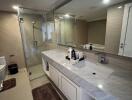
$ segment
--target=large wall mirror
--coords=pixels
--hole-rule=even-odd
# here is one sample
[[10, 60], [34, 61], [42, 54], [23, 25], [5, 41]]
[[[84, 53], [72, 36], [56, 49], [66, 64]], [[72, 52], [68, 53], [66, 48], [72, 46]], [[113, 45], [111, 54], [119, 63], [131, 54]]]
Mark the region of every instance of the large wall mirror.
[[[131, 16], [130, 18], [132, 12], [131, 7], [131, 2], [127, 0], [72, 0], [72, 1], [56, 10], [55, 13], [55, 30], [57, 34], [57, 43], [60, 44], [69, 46], [73, 46], [79, 48], [88, 49], [92, 44], [93, 50], [119, 55], [130, 57], [132, 57], [132, 44], [130, 44], [130, 37], [132, 37], [131, 31], [132, 27], [132, 21]], [[125, 26], [129, 24], [128, 28]], [[124, 32], [128, 31], [128, 33]], [[130, 36], [126, 36], [126, 34], [128, 35]], [[129, 19], [129, 23], [126, 22], [128, 22]], [[123, 41], [127, 40], [126, 41], [126, 42]], [[127, 49], [124, 48], [126, 47]]]

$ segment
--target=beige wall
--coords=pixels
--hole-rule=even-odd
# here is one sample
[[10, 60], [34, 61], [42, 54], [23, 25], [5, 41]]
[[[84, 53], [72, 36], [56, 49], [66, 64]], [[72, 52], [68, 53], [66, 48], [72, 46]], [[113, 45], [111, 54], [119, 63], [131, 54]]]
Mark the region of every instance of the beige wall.
[[82, 20], [65, 20], [65, 21], [63, 20], [59, 22], [60, 21], [56, 21], [56, 31], [59, 37], [59, 42], [63, 44], [72, 43], [76, 45], [77, 46], [78, 46], [92, 42], [91, 43], [101, 44], [104, 45], [105, 43], [106, 26], [106, 21], [105, 19], [103, 20], [91, 22], [89, 22]]
[[56, 20], [55, 23], [56, 21], [55, 25], [56, 27], [56, 31], [58, 35], [58, 38], [60, 39], [58, 39], [61, 44], [70, 45], [74, 44], [78, 46], [78, 45], [85, 44], [87, 43], [88, 37], [87, 39], [88, 35], [88, 29], [87, 22], [82, 20], [76, 20], [76, 21], [73, 19], [68, 19], [66, 20], [60, 20], [62, 21]]
[[77, 20], [75, 26], [76, 24], [75, 33], [75, 40], [77, 45], [79, 45], [86, 44], [88, 41], [88, 37], [87, 39], [88, 35], [88, 23], [85, 21], [81, 20]]
[[119, 6], [117, 4], [116, 6], [110, 7], [107, 12], [107, 24], [106, 31], [105, 46], [105, 51], [109, 53], [116, 54], [118, 54], [119, 48], [120, 39], [121, 33], [122, 23], [124, 8], [120, 9], [116, 8]]
[[[20, 68], [25, 67], [24, 55], [22, 45], [21, 37], [19, 29], [19, 25], [17, 17], [17, 15], [12, 13], [0, 12], [0, 56], [5, 56], [8, 64], [14, 62], [12, 63], [17, 63], [19, 67]], [[13, 57], [8, 57], [11, 55], [16, 55]]]
[[88, 42], [91, 43], [99, 44], [104, 45], [105, 44], [105, 40], [106, 28], [106, 20], [100, 20], [98, 21], [89, 22], [88, 25]]

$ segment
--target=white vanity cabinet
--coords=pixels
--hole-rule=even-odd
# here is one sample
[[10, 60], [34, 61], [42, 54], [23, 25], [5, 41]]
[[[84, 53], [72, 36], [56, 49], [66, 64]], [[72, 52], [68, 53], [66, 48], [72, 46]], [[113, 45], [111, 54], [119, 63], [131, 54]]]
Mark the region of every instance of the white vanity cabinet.
[[65, 95], [68, 99], [69, 100], [80, 100], [80, 88], [68, 79], [63, 75], [61, 75], [61, 90]]
[[43, 63], [43, 67], [44, 71], [47, 75], [61, 91], [67, 98], [69, 100], [95, 100], [91, 98], [87, 93], [88, 92], [83, 91], [85, 90], [83, 89], [82, 88], [78, 86], [63, 74], [55, 68], [55, 67], [48, 63], [49, 70], [46, 70], [46, 65], [43, 58], [42, 57], [43, 62], [41, 63]]
[[53, 66], [49, 64], [49, 76], [56, 86], [59, 87], [59, 73]]
[[54, 83], [62, 92], [67, 98], [69, 100], [80, 100], [80, 93], [79, 95], [80, 91], [80, 88], [66, 77], [51, 65], [49, 63], [49, 76]]

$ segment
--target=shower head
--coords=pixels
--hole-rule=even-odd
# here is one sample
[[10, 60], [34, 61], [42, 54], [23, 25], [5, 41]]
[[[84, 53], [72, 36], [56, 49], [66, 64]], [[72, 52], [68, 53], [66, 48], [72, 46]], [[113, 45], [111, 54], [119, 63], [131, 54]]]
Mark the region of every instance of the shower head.
[[24, 18], [23, 17], [19, 17], [19, 22], [22, 23], [24, 22]]

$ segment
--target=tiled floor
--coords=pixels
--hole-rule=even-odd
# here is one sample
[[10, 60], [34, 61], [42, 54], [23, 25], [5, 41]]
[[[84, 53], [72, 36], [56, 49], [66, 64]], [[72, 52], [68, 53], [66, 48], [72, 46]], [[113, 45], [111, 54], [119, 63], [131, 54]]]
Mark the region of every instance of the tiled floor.
[[16, 87], [10, 89], [0, 93], [0, 100], [33, 100], [31, 87], [29, 79], [27, 72], [25, 68], [23, 68], [18, 71], [20, 72], [14, 75], [7, 75], [6, 80], [12, 78], [16, 78]]
[[[36, 75], [30, 76], [34, 78], [32, 79], [33, 80], [29, 80], [29, 76], [27, 72], [26, 68], [19, 69], [19, 73], [18, 73], [14, 75], [8, 75], [6, 76], [6, 80], [12, 78], [16, 78], [16, 87], [10, 89], [3, 92], [0, 92], [0, 100], [33, 100], [32, 93], [32, 89], [36, 88], [45, 84], [49, 83], [49, 81], [46, 76], [42, 70], [39, 73], [40, 68], [41, 70], [40, 65], [39, 67], [35, 67], [32, 69], [34, 73], [35, 71], [36, 73], [37, 74], [33, 73]], [[33, 77], [37, 77], [35, 78]], [[42, 74], [39, 74], [40, 73]], [[42, 76], [39, 76], [40, 75]]]
[[43, 85], [47, 83], [49, 83], [49, 81], [45, 75], [42, 76], [36, 79], [30, 81], [31, 83], [32, 90], [33, 89]]
[[29, 68], [29, 71], [33, 74], [29, 75], [29, 76], [32, 89], [33, 89], [40, 86], [45, 84], [48, 83], [49, 83], [49, 81], [45, 75], [44, 70], [43, 72], [42, 65], [40, 64], [38, 65], [36, 65]]
[[34, 65], [36, 66], [29, 67], [29, 72], [31, 72], [31, 75], [29, 75], [30, 80], [34, 80], [35, 79], [43, 76], [44, 74], [42, 67], [42, 65], [40, 64], [38, 65]]

